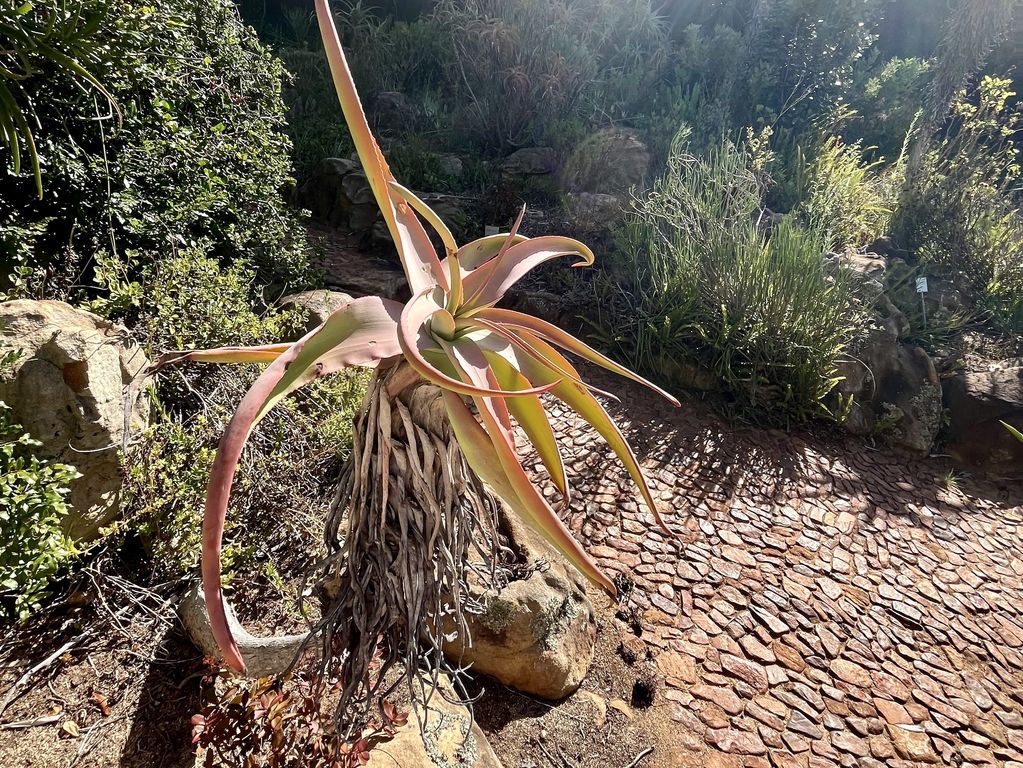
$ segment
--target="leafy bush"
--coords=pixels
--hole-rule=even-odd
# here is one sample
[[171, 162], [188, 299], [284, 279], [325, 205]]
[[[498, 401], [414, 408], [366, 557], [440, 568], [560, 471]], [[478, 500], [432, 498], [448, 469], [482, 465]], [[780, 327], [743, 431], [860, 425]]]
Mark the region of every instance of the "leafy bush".
[[49, 4], [9, 3], [0, 8], [0, 123], [3, 127], [2, 141], [11, 156], [12, 170], [15, 175], [20, 175], [23, 153], [28, 155], [38, 194], [42, 197], [42, 182], [38, 151], [31, 123], [35, 121], [26, 81], [47, 71], [53, 72], [71, 82], [89, 85], [100, 93], [114, 106], [108, 93], [88, 68], [102, 59], [102, 45], [93, 38], [101, 13], [101, 5], [94, 0], [72, 3], [63, 0]]
[[[73, 467], [41, 460], [34, 450], [40, 445], [14, 423], [8, 406], [0, 401], [0, 605], [5, 613], [19, 620], [25, 620], [46, 595], [51, 581], [77, 552], [73, 542], [63, 533], [62, 522], [67, 512], [66, 497], [70, 491], [69, 484], [80, 475]], [[0, 350], [0, 375], [6, 376], [18, 353]]]
[[1013, 106], [1009, 80], [984, 76], [974, 94], [961, 93], [952, 110], [952, 118], [939, 142], [924, 156], [898, 211], [897, 230], [902, 242], [958, 286], [996, 328], [1012, 333], [1023, 329], [1023, 221], [1014, 187], [1018, 184], [1021, 156], [1015, 135], [1023, 128], [1023, 106]]
[[598, 283], [599, 337], [621, 359], [684, 387], [704, 369], [718, 379], [738, 414], [764, 423], [786, 423], [829, 414], [822, 401], [835, 384], [835, 362], [854, 335], [858, 311], [847, 274], [826, 274], [822, 259], [826, 237], [787, 218], [765, 234], [758, 226], [766, 178], [763, 149], [736, 146], [727, 141], [701, 158], [689, 153], [685, 131], [679, 135], [665, 174], [639, 203], [621, 233], [619, 259], [611, 273]]
[[[206, 3], [174, 0], [154, 5], [91, 2], [90, 41], [96, 52], [91, 68], [118, 104], [122, 118], [115, 120], [107, 103], [46, 69], [20, 83], [26, 98], [34, 107], [45, 196], [37, 201], [32, 177], [5, 169], [0, 176], [0, 221], [5, 228], [44, 224], [30, 263], [49, 266], [48, 293], [70, 295], [91, 276], [91, 260], [96, 253], [118, 254], [132, 250], [140, 266], [175, 248], [206, 241], [211, 254], [226, 261], [245, 255], [269, 277], [281, 280], [294, 279], [303, 273], [302, 233], [280, 194], [289, 184], [289, 143], [283, 132], [282, 67], [239, 21], [233, 3], [223, 0]], [[64, 0], [40, 0], [34, 8], [56, 14]]]
[[894, 58], [885, 62], [851, 97], [851, 106], [857, 114], [850, 124], [848, 134], [855, 137], [876, 156], [891, 160], [898, 157], [909, 134], [925, 106], [925, 95], [929, 89], [931, 69], [929, 62], [918, 58]]

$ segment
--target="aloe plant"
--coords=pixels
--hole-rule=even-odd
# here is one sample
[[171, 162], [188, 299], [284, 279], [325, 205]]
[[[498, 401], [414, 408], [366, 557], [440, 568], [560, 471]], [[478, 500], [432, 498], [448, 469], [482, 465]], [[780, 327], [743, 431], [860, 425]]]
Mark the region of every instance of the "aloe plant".
[[[389, 431], [393, 413], [407, 414], [396, 400], [405, 389], [426, 384], [436, 387], [457, 447], [478, 479], [528, 525], [546, 539], [591, 581], [613, 596], [616, 587], [576, 541], [520, 463], [514, 428], [516, 422], [530, 441], [558, 490], [567, 498], [569, 490], [566, 472], [542, 394], [557, 398], [587, 420], [623, 462], [658, 524], [664, 525], [638, 462], [621, 432], [561, 349], [647, 386], [677, 405], [670, 395], [555, 326], [535, 317], [496, 306], [508, 289], [534, 267], [563, 255], [576, 258], [575, 267], [593, 264], [594, 254], [579, 241], [559, 236], [528, 238], [518, 233], [522, 213], [510, 231], [459, 246], [438, 215], [410, 191], [395, 181], [368, 125], [326, 1], [316, 0], [316, 13], [340, 102], [365, 172], [399, 254], [413, 297], [406, 305], [378, 297], [356, 298], [332, 314], [324, 323], [292, 344], [185, 351], [166, 355], [152, 370], [185, 360], [225, 363], [269, 363], [244, 397], [225, 432], [210, 477], [203, 529], [202, 577], [213, 633], [227, 665], [240, 672], [246, 666], [228, 623], [221, 583], [221, 542], [232, 481], [245, 444], [255, 425], [281, 398], [316, 379], [352, 366], [376, 368], [379, 379], [364, 407], [363, 432], [377, 430], [363, 446], [357, 433], [351, 475], [359, 488], [374, 481], [364, 456], [394, 451]], [[394, 557], [375, 570], [381, 580], [398, 579], [399, 605], [407, 607], [406, 625], [437, 620], [444, 611], [437, 595], [437, 610], [421, 620], [411, 602], [422, 603], [423, 579], [430, 579], [442, 556], [427, 554], [420, 566], [431, 574], [395, 574]], [[344, 498], [351, 507], [371, 505], [381, 520], [400, 491], [385, 469], [371, 493], [350, 489]], [[397, 536], [438, 538], [439, 522], [427, 533], [401, 519]], [[356, 589], [383, 589], [358, 568], [347, 564]], [[359, 623], [363, 614], [381, 610], [359, 604], [336, 622]], [[422, 221], [433, 227], [443, 245], [443, 257], [435, 248]], [[392, 532], [375, 533], [366, 541], [368, 548]], [[414, 453], [426, 452], [415, 446], [415, 430], [406, 425]], [[375, 643], [376, 629], [361, 636], [364, 642]], [[352, 547], [349, 557], [363, 557], [363, 550]], [[406, 475], [422, 472], [401, 464]], [[422, 506], [438, 507], [432, 498]]]

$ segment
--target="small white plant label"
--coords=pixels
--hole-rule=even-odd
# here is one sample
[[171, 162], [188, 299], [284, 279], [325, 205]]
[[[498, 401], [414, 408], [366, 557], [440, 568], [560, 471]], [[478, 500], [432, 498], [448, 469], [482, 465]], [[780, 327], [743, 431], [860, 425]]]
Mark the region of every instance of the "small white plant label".
[[917, 277], [916, 280], [916, 292], [923, 294], [928, 292], [928, 282], [927, 277]]
[[490, 225], [485, 225], [484, 232], [484, 236], [490, 236], [499, 234], [499, 227]]

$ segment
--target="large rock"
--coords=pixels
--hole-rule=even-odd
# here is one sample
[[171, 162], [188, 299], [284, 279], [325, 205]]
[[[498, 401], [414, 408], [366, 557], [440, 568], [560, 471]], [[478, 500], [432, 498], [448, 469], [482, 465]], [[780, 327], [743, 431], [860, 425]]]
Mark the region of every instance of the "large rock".
[[298, 201], [301, 206], [307, 208], [317, 220], [360, 234], [369, 233], [378, 217], [379, 210], [366, 176], [357, 160], [346, 158], [325, 158], [315, 172], [308, 177], [298, 190]]
[[393, 131], [398, 132], [412, 128], [420, 113], [418, 108], [404, 93], [393, 91], [379, 92], [372, 100], [369, 113], [373, 126], [382, 131]]
[[301, 313], [304, 319], [304, 330], [307, 332], [322, 324], [333, 312], [352, 301], [352, 297], [346, 293], [325, 289], [316, 289], [287, 295], [280, 300], [281, 309], [286, 311], [290, 310]]
[[528, 564], [535, 567], [528, 578], [513, 581], [486, 601], [487, 608], [483, 614], [466, 616], [470, 631], [470, 643], [466, 645], [462, 637], [446, 644], [444, 650], [448, 657], [470, 665], [474, 671], [490, 675], [512, 688], [550, 700], [560, 699], [576, 691], [585, 676], [593, 657], [596, 637], [595, 612], [586, 594], [585, 581], [562, 557], [509, 516], [506, 524], [511, 530], [513, 543]]
[[557, 152], [551, 147], [528, 147], [519, 149], [505, 159], [501, 166], [502, 174], [508, 177], [539, 175], [545, 175], [553, 173], [557, 167]]
[[991, 371], [961, 373], [943, 382], [944, 404], [950, 414], [947, 436], [947, 450], [956, 460], [973, 468], [1004, 475], [1023, 476], [1023, 444], [1010, 433], [1001, 422], [1006, 422], [1023, 432], [1023, 365], [1017, 364]]
[[[69, 501], [71, 510], [65, 522], [66, 530], [77, 540], [95, 539], [100, 529], [118, 516], [123, 474], [119, 455], [124, 425], [123, 397], [125, 387], [148, 362], [140, 349], [126, 342], [126, 330], [95, 315], [62, 302], [19, 300], [0, 304], [0, 337], [4, 346], [23, 352], [11, 381], [0, 381], [0, 399], [12, 407], [13, 415], [41, 445], [47, 457], [76, 467], [82, 476], [72, 483]], [[148, 422], [148, 401], [142, 397], [131, 414], [133, 430], [144, 428]]]
[[835, 389], [837, 395], [854, 398], [844, 427], [854, 434], [879, 434], [892, 445], [915, 455], [926, 455], [930, 451], [941, 423], [942, 411], [941, 387], [932, 361], [923, 349], [900, 342], [889, 333], [877, 331], [855, 355], [839, 363], [837, 375], [843, 377]]
[[[382, 743], [371, 751], [371, 765], [377, 768], [503, 768], [481, 729], [465, 706], [447, 700], [439, 691], [430, 700], [426, 707], [418, 706], [418, 717], [424, 722], [421, 733], [415, 713], [411, 715], [407, 725], [399, 730], [392, 740]], [[450, 684], [442, 677], [441, 687], [450, 697], [453, 692]]]
[[318, 219], [334, 226], [347, 225], [351, 203], [347, 199], [342, 183], [346, 176], [360, 170], [360, 163], [346, 158], [325, 158], [314, 172], [303, 182], [298, 191], [298, 201], [301, 206], [307, 209]]
[[630, 188], [641, 186], [645, 180], [650, 166], [650, 154], [647, 147], [637, 134], [627, 129], [609, 127], [597, 131], [580, 142], [566, 161], [561, 176], [563, 185], [568, 191], [624, 195]]

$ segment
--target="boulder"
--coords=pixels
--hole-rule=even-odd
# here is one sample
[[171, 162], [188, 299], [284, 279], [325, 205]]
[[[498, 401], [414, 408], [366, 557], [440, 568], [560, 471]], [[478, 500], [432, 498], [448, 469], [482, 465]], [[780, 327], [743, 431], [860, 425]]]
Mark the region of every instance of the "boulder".
[[853, 400], [845, 423], [846, 429], [855, 434], [879, 434], [891, 445], [915, 455], [928, 455], [942, 420], [942, 392], [934, 364], [923, 349], [899, 342], [890, 332], [874, 332], [855, 356], [839, 362], [837, 375], [842, 377], [834, 393]]
[[947, 451], [958, 461], [972, 468], [995, 474], [1018, 477], [1023, 475], [1023, 444], [1010, 433], [1001, 422], [1008, 423], [1023, 432], [1023, 365], [1018, 364], [989, 371], [960, 373], [943, 382], [943, 401], [949, 415], [947, 435]]
[[318, 289], [291, 294], [282, 298], [280, 303], [281, 309], [286, 311], [291, 310], [301, 313], [304, 319], [303, 326], [306, 333], [320, 325], [335, 311], [351, 301], [352, 297], [343, 292], [324, 289]]
[[587, 672], [593, 657], [596, 638], [595, 612], [586, 594], [586, 584], [577, 571], [552, 549], [507, 514], [504, 525], [511, 531], [512, 544], [532, 571], [528, 578], [512, 581], [497, 593], [485, 597], [486, 611], [477, 615], [466, 614], [471, 637], [457, 639], [445, 645], [444, 650], [448, 657], [470, 666], [473, 671], [490, 675], [506, 685], [529, 694], [552, 700], [561, 699], [577, 690]]
[[635, 132], [626, 129], [610, 127], [596, 131], [580, 142], [566, 160], [561, 176], [563, 186], [569, 191], [623, 195], [632, 187], [641, 186], [645, 180], [650, 166], [650, 154], [646, 145]]
[[326, 158], [319, 168], [308, 177], [298, 190], [298, 201], [301, 206], [308, 209], [316, 219], [336, 227], [341, 227], [360, 234], [369, 233], [378, 217], [379, 210], [366, 176], [357, 160], [345, 158]]
[[[119, 452], [124, 430], [123, 396], [125, 387], [149, 363], [140, 349], [126, 341], [127, 330], [95, 315], [58, 301], [17, 300], [0, 304], [0, 338], [4, 347], [21, 351], [13, 379], [0, 381], [0, 399], [12, 408], [14, 417], [41, 445], [46, 457], [76, 467], [82, 476], [72, 483], [65, 528], [75, 540], [90, 540], [118, 516], [123, 477]], [[142, 396], [131, 413], [132, 430], [144, 429], [148, 422], [148, 400]]]
[[419, 109], [404, 93], [393, 91], [378, 93], [371, 101], [369, 113], [373, 126], [383, 131], [400, 131], [412, 126], [419, 117]]
[[462, 177], [464, 169], [464, 165], [462, 159], [457, 155], [450, 153], [439, 153], [435, 156], [440, 170], [443, 175], [453, 179], [457, 179]]
[[[419, 705], [406, 726], [400, 729], [394, 738], [375, 747], [371, 752], [371, 765], [377, 768], [503, 768], [479, 726], [466, 706], [450, 701], [439, 691], [433, 695], [426, 706]], [[450, 697], [454, 698], [451, 684], [443, 677], [440, 688]], [[423, 725], [422, 732], [418, 726], [421, 720]]]
[[508, 177], [536, 175], [545, 175], [553, 173], [557, 167], [557, 155], [555, 149], [548, 147], [530, 147], [518, 149], [506, 158], [501, 166], [502, 174]]
[[298, 190], [298, 204], [312, 212], [314, 217], [333, 226], [347, 225], [350, 203], [347, 199], [342, 184], [343, 180], [347, 175], [360, 170], [359, 162], [345, 158], [325, 158], [320, 165], [303, 183]]
[[624, 211], [622, 201], [613, 195], [599, 193], [581, 192], [572, 192], [564, 196], [565, 211], [569, 220], [569, 225], [574, 231], [585, 232], [595, 232], [611, 228], [622, 219]]

